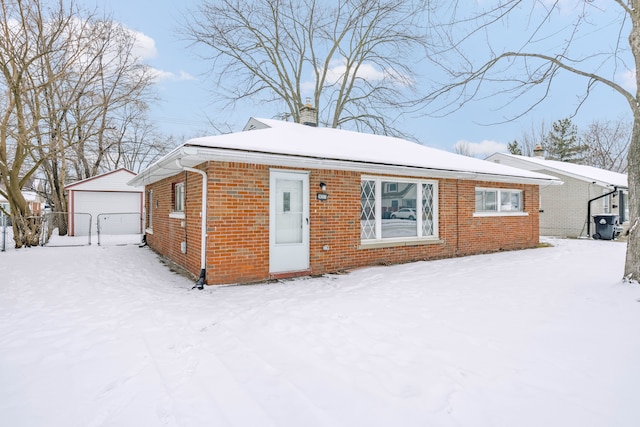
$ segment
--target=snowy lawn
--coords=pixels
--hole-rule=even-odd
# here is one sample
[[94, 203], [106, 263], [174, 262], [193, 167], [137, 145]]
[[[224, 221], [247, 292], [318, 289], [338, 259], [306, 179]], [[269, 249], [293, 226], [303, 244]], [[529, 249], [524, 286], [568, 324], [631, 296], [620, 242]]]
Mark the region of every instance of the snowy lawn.
[[640, 423], [640, 285], [622, 283], [625, 243], [605, 241], [550, 240], [555, 247], [446, 260], [362, 269], [346, 275], [287, 281], [281, 283], [191, 290], [192, 282], [168, 270], [149, 249], [130, 245], [22, 249], [0, 253], [0, 426], [307, 426], [524, 426], [637, 427]]

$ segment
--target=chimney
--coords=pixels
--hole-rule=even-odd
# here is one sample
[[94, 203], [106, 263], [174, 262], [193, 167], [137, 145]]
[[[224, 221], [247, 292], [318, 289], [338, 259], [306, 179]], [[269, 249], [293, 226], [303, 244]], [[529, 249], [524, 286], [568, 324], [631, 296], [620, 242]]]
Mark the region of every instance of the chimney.
[[308, 126], [317, 127], [317, 121], [316, 117], [317, 113], [317, 109], [311, 105], [311, 99], [307, 96], [305, 105], [300, 109], [300, 123]]
[[533, 153], [533, 157], [538, 158], [545, 159], [545, 151], [539, 144], [534, 148]]

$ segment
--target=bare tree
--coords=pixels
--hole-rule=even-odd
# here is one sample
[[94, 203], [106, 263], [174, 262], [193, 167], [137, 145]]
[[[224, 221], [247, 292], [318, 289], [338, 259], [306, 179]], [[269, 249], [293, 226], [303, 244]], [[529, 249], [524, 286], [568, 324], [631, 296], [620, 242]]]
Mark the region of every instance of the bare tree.
[[468, 141], [459, 141], [454, 144], [453, 148], [455, 153], [458, 154], [470, 157], [474, 157], [474, 154], [472, 149]]
[[423, 55], [425, 44], [422, 21], [426, 1], [349, 0], [338, 2], [323, 2], [316, 0], [205, 0], [188, 17], [184, 27], [185, 35], [197, 45], [204, 46], [212, 54], [204, 58], [211, 61], [213, 74], [217, 77], [217, 87], [222, 88], [231, 102], [246, 100], [273, 103], [280, 112], [278, 117], [300, 121], [300, 110], [308, 96], [317, 110], [317, 122], [330, 127], [351, 127], [384, 134], [399, 134], [394, 121], [410, 103], [415, 80], [413, 63]]
[[528, 129], [523, 129], [520, 137], [517, 141], [523, 155], [528, 156], [532, 156], [536, 147], [538, 146], [542, 147], [549, 132], [546, 122], [542, 121], [538, 123], [531, 123]]
[[119, 141], [116, 148], [108, 153], [103, 166], [108, 170], [112, 170], [122, 167], [126, 168], [137, 173], [167, 153], [173, 148], [178, 145], [177, 139], [173, 136], [169, 136], [163, 135], [157, 132], [154, 125], [145, 120], [136, 120], [129, 125], [126, 132]]
[[[428, 57], [440, 68], [444, 82], [426, 100], [443, 99], [450, 109], [456, 109], [468, 101], [494, 95], [506, 96], [505, 104], [511, 107], [517, 98], [530, 96], [529, 108], [512, 115], [505, 120], [521, 117], [551, 96], [565, 74], [581, 78], [584, 83], [584, 89], [577, 98], [576, 109], [586, 101], [595, 86], [600, 85], [617, 92], [629, 107], [634, 123], [628, 155], [628, 169], [631, 221], [624, 276], [637, 282], [640, 278], [640, 91], [640, 0], [615, 0], [607, 3], [593, 0], [555, 1], [496, 0], [488, 2], [445, 2], [437, 14], [431, 15], [432, 40], [438, 44]], [[627, 90], [616, 77], [624, 70], [633, 73], [635, 89]], [[487, 47], [483, 56], [479, 49], [482, 45]], [[611, 38], [605, 43], [601, 43], [606, 34]], [[509, 31], [509, 37], [504, 36], [504, 31]]]
[[[61, 3], [47, 12], [43, 11], [39, 3], [19, 0], [13, 1], [1, 0], [0, 5], [0, 69], [1, 73], [0, 88], [5, 95], [0, 127], [0, 179], [4, 187], [4, 195], [9, 201], [16, 247], [37, 245], [39, 240], [39, 222], [34, 216], [22, 193], [22, 189], [34, 175], [44, 159], [32, 159], [31, 153], [39, 142], [37, 130], [42, 117], [39, 102], [35, 102], [50, 81], [58, 76], [46, 75], [47, 80], [38, 82], [32, 76], [41, 58], [47, 55], [60, 53], [54, 41], [64, 37], [64, 29], [70, 22]], [[41, 25], [47, 21], [53, 21], [55, 25]], [[57, 151], [59, 147], [50, 147], [53, 152]]]
[[[48, 181], [46, 198], [59, 212], [68, 210], [64, 188], [70, 178], [81, 179], [96, 175], [108, 163], [112, 151], [122, 151], [124, 142], [131, 143], [125, 136], [132, 123], [139, 123], [147, 109], [147, 101], [153, 98], [150, 91], [153, 80], [150, 70], [134, 56], [134, 34], [109, 19], [100, 19], [79, 9], [73, 2], [16, 1], [0, 0], [2, 6], [0, 26], [0, 67], [2, 74], [0, 89], [7, 92], [0, 129], [0, 177], [10, 202], [16, 247], [37, 245], [39, 236], [38, 219], [34, 217], [20, 191], [38, 173], [42, 173]], [[61, 234], [66, 234], [66, 216], [60, 216], [58, 226]]]
[[616, 120], [596, 120], [589, 124], [588, 129], [583, 133], [582, 138], [584, 142], [588, 147], [588, 153], [584, 163], [592, 166], [621, 173], [627, 173], [627, 154], [631, 138], [631, 122], [625, 119], [621, 118]]

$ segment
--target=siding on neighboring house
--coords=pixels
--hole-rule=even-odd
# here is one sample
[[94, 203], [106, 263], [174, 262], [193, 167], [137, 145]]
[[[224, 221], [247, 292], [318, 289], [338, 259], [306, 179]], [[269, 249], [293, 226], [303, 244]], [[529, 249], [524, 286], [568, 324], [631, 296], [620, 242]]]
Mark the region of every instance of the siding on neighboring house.
[[[627, 198], [627, 180], [625, 175], [588, 166], [550, 160], [539, 157], [529, 157], [500, 153], [496, 153], [486, 159], [494, 162], [557, 177], [564, 185], [541, 186], [540, 191], [540, 235], [547, 236], [569, 237], [573, 238], [584, 237], [594, 234], [593, 215], [608, 213], [619, 215], [624, 227], [628, 227], [626, 212], [621, 210], [625, 205], [620, 200], [621, 196]], [[619, 190], [615, 195], [611, 195], [595, 200], [591, 204], [591, 218], [587, 221], [589, 201], [612, 191], [615, 187]], [[605, 212], [605, 202], [610, 208]], [[591, 231], [587, 228], [591, 222]]]
[[[388, 264], [535, 247], [539, 244], [538, 211], [539, 185], [506, 183], [438, 178], [438, 207], [439, 239], [434, 241], [366, 248], [361, 247], [360, 225], [361, 211], [360, 197], [362, 172], [339, 170], [306, 168], [311, 183], [323, 182], [327, 184], [328, 201], [321, 201], [312, 196], [310, 202], [310, 274], [321, 274], [371, 265]], [[209, 161], [197, 166], [208, 173], [207, 284], [218, 284], [254, 282], [269, 279], [269, 174], [272, 169], [292, 170], [293, 169], [248, 163]], [[183, 172], [147, 185], [153, 193], [153, 228], [147, 233], [147, 242], [151, 248], [185, 268], [196, 277], [200, 269], [200, 236], [201, 176], [191, 172]], [[525, 214], [517, 216], [475, 216], [475, 187], [485, 187], [522, 190]], [[186, 183], [185, 218], [171, 218], [173, 184], [181, 181]], [[186, 254], [182, 252], [182, 242], [186, 242]]]
[[[588, 232], [587, 227], [588, 200], [602, 195], [610, 190], [602, 186], [555, 173], [557, 177], [563, 181], [564, 185], [544, 188], [540, 190], [542, 200], [540, 218], [540, 234], [548, 236], [575, 237], [585, 236]], [[599, 199], [591, 203], [591, 216], [604, 213], [603, 199]], [[541, 173], [553, 174], [549, 170]]]

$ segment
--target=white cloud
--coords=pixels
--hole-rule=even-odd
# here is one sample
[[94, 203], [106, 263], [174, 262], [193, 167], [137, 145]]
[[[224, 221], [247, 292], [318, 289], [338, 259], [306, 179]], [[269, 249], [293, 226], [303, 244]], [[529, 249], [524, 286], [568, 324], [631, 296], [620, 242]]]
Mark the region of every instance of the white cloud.
[[[129, 29], [127, 29], [135, 38], [133, 49], [133, 54], [139, 61], [144, 62], [147, 60], [155, 58], [158, 53], [154, 39], [141, 32]], [[177, 73], [172, 72], [151, 67], [151, 71], [156, 81], [185, 81], [196, 80], [196, 77], [182, 70]]]
[[506, 144], [490, 140], [484, 140], [478, 143], [476, 143], [464, 140], [460, 140], [455, 143], [453, 147], [456, 152], [467, 154], [472, 156], [483, 157], [499, 152], [505, 152], [509, 149]]
[[187, 81], [196, 80], [196, 77], [184, 71], [180, 71], [177, 77], [177, 79], [183, 81]]
[[636, 70], [635, 68], [632, 70], [628, 70], [624, 72], [619, 74], [620, 84], [626, 89], [634, 93], [636, 89]]
[[[406, 76], [384, 70], [377, 69], [373, 64], [368, 63], [364, 63], [359, 66], [357, 77], [361, 78], [368, 81], [379, 81], [387, 79], [391, 80], [397, 84], [407, 86], [412, 83], [411, 79]], [[331, 84], [335, 84], [344, 76], [347, 71], [346, 59], [343, 58], [332, 62], [329, 69], [327, 71], [327, 81]]]
[[140, 32], [132, 30], [128, 30], [134, 35], [135, 39], [133, 50], [133, 54], [138, 58], [143, 61], [149, 59], [155, 58], [157, 55], [157, 51], [154, 39]]
[[196, 77], [184, 71], [181, 71], [177, 74], [172, 72], [159, 69], [155, 68], [150, 68], [150, 71], [154, 77], [154, 80], [159, 81], [189, 81], [196, 80]]

